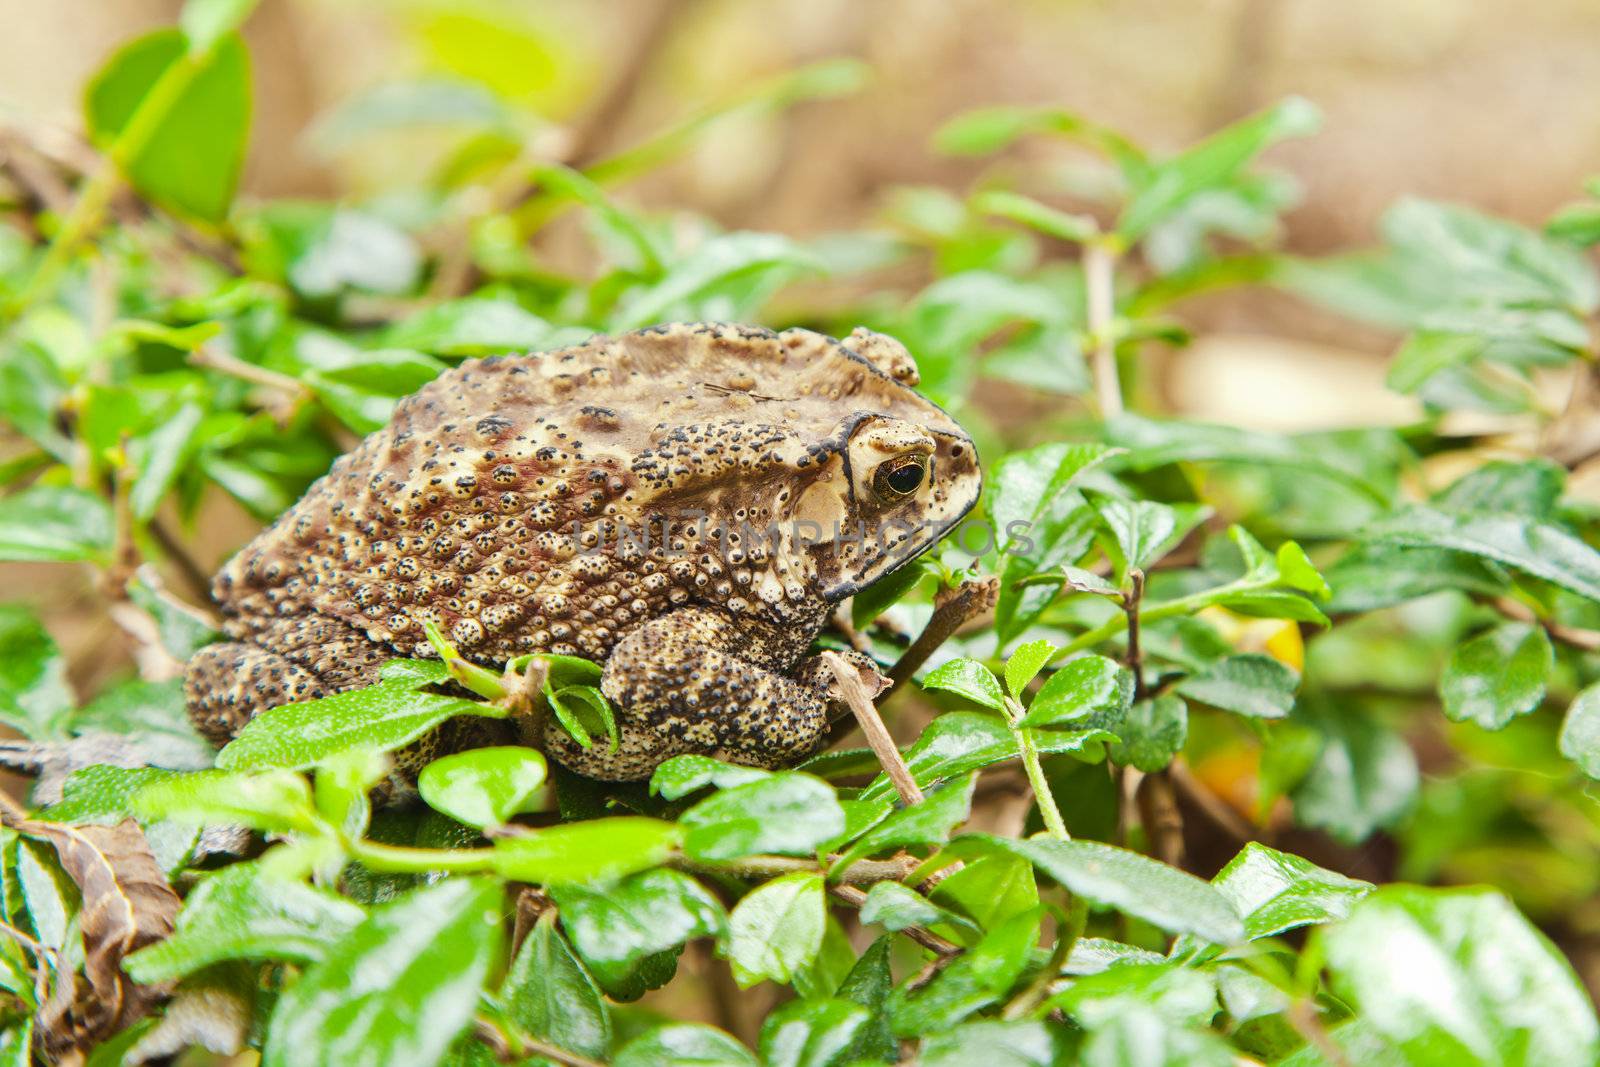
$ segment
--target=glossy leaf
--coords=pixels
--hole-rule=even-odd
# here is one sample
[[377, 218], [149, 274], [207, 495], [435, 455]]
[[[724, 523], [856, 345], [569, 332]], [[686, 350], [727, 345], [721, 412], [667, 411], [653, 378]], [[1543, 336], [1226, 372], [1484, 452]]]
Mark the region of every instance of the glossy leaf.
[[217, 756], [218, 767], [239, 770], [272, 767], [300, 769], [310, 767], [335, 754], [357, 748], [386, 751], [402, 747], [457, 715], [504, 715], [499, 709], [458, 697], [435, 694], [423, 688], [448, 682], [449, 671], [441, 661], [391, 661], [383, 666], [380, 681], [372, 686], [272, 709], [255, 716]]
[[611, 1044], [612, 1028], [609, 1007], [601, 992], [555, 927], [554, 912], [546, 912], [529, 932], [501, 984], [498, 996], [509, 1018], [530, 1035], [565, 1050], [594, 1058], [605, 1058]]
[[1600, 601], [1600, 552], [1558, 527], [1524, 516], [1500, 513], [1454, 513], [1416, 505], [1364, 529], [1363, 536], [1369, 540], [1458, 551], [1510, 566], [1595, 601]]
[[724, 789], [693, 806], [679, 818], [678, 825], [684, 830], [683, 847], [688, 855], [706, 861], [732, 860], [757, 853], [807, 855], [845, 830], [845, 815], [831, 786], [809, 775], [788, 772]]
[[1061, 1043], [1049, 1027], [1042, 1022], [1019, 1020], [1009, 1021], [981, 1019], [924, 1038], [919, 1063], [926, 1067], [963, 1067], [980, 1062], [987, 1067], [1050, 1067], [1059, 1062], [1062, 1054]]
[[1024, 726], [1059, 727], [1089, 716], [1103, 714], [1119, 720], [1131, 704], [1133, 685], [1131, 673], [1107, 657], [1090, 654], [1072, 659], [1051, 674], [1034, 697], [1021, 721]]
[[1568, 709], [1560, 732], [1559, 745], [1561, 754], [1578, 765], [1590, 778], [1600, 778], [1600, 685], [1593, 685], [1586, 688], [1574, 697]]
[[110, 552], [113, 537], [110, 508], [102, 498], [75, 488], [40, 484], [6, 498], [0, 513], [0, 560], [27, 562], [47, 562], [104, 561]]
[[285, 1067], [312, 1062], [338, 1063], [350, 1067], [380, 1066], [401, 1062], [427, 1067], [438, 1062], [458, 1033], [469, 1024], [499, 938], [503, 885], [488, 879], [451, 879], [417, 891], [375, 910], [279, 996], [268, 1026], [262, 1059], [264, 1067]]
[[219, 770], [163, 777], [142, 787], [133, 798], [135, 813], [153, 819], [167, 818], [211, 825], [242, 825], [267, 832], [318, 831], [320, 823], [312, 803], [311, 792], [303, 776], [286, 771], [268, 771], [260, 773], [236, 773]]
[[[85, 95], [85, 121], [92, 140], [109, 151], [138, 192], [165, 207], [212, 223], [226, 218], [240, 173], [248, 140], [251, 103], [249, 56], [236, 33], [220, 34], [191, 51], [191, 43], [179, 29], [165, 29], [140, 37], [116, 53], [90, 82]], [[221, 27], [214, 23], [204, 30], [208, 38]], [[165, 96], [150, 104], [158, 86]]]
[[747, 1048], [725, 1032], [702, 1024], [672, 1023], [647, 1031], [623, 1047], [612, 1062], [613, 1067], [656, 1067], [661, 1064], [680, 1064], [686, 1067], [760, 1067], [759, 1061]]
[[1535, 710], [1544, 700], [1546, 681], [1553, 665], [1553, 649], [1543, 627], [1508, 621], [1457, 645], [1438, 682], [1445, 714], [1456, 721], [1471, 721], [1490, 730], [1504, 728], [1512, 719]]
[[1006, 688], [1014, 698], [1020, 699], [1026, 687], [1049, 661], [1058, 647], [1045, 640], [1029, 641], [1015, 649], [1005, 663], [1004, 676]]
[[1323, 869], [1302, 858], [1252, 841], [1213, 879], [1213, 884], [1230, 900], [1243, 918], [1249, 938], [1271, 936], [1301, 926], [1344, 919], [1356, 902], [1373, 890], [1373, 885]]
[[234, 959], [285, 960], [297, 963], [314, 963], [324, 958], [366, 916], [358, 906], [332, 893], [280, 875], [257, 863], [238, 863], [208, 876], [188, 894], [172, 936], [127, 957], [125, 968], [136, 981], [149, 984], [184, 977], [220, 961]]
[[1402, 738], [1356, 709], [1311, 708], [1310, 718], [1323, 738], [1320, 750], [1309, 770], [1293, 791], [1294, 811], [1298, 824], [1324, 829], [1347, 843], [1359, 842], [1379, 828], [1395, 824], [1412, 807], [1419, 784], [1419, 772], [1415, 756]]
[[871, 1014], [866, 1008], [846, 1000], [824, 999], [793, 1000], [770, 1014], [762, 1026], [759, 1048], [762, 1061], [770, 1067], [829, 1067], [847, 1062], [846, 1057], [861, 1030], [867, 1025]]
[[530, 801], [539, 794], [547, 773], [545, 757], [535, 749], [506, 746], [480, 748], [442, 757], [429, 763], [418, 775], [417, 786], [422, 798], [432, 807], [468, 825], [481, 827], [502, 825], [527, 807]]
[[746, 767], [699, 755], [689, 754], [670, 758], [657, 766], [650, 779], [650, 791], [672, 801], [711, 785], [727, 789], [768, 778], [771, 772], [756, 768]]
[[1243, 924], [1230, 900], [1212, 886], [1186, 873], [1138, 853], [1096, 842], [1045, 839], [1011, 840], [981, 833], [958, 838], [955, 844], [982, 852], [1004, 851], [1026, 859], [1074, 893], [1097, 905], [1112, 907], [1174, 933], [1190, 933], [1216, 944], [1232, 944], [1245, 937]]
[[507, 879], [547, 885], [574, 883], [606, 883], [661, 864], [670, 856], [684, 834], [676, 824], [641, 817], [623, 816], [557, 825], [520, 835], [499, 837], [495, 841], [494, 868]]
[[1215, 662], [1202, 672], [1184, 679], [1175, 687], [1176, 692], [1196, 701], [1253, 718], [1274, 719], [1286, 717], [1292, 709], [1299, 680], [1296, 672], [1269, 656], [1251, 653], [1225, 657]]
[[738, 986], [745, 989], [765, 979], [783, 983], [791, 982], [815, 957], [822, 943], [825, 912], [823, 879], [820, 874], [797, 872], [771, 880], [743, 897], [729, 916], [728, 954]]
[[966, 659], [955, 659], [942, 664], [926, 675], [922, 683], [924, 688], [948, 691], [995, 710], [1000, 710], [1004, 705], [1004, 692], [999, 682], [988, 668], [974, 660]]
[[550, 892], [559, 907], [562, 925], [577, 952], [602, 987], [614, 994], [636, 976], [642, 961], [653, 954], [675, 948], [691, 938], [720, 935], [727, 921], [719, 901], [693, 879], [674, 870], [658, 869], [641, 872], [610, 887], [589, 887], [575, 884], [554, 886]]
[[[990, 765], [1018, 758], [1017, 742], [1010, 729], [995, 716], [974, 712], [950, 712], [937, 717], [903, 755], [918, 785], [926, 788], [936, 782], [953, 778]], [[1060, 730], [1032, 730], [1035, 747], [1043, 754], [1083, 752], [1091, 747], [1116, 737], [1102, 729]], [[885, 776], [879, 776], [861, 793], [862, 800], [891, 795], [894, 787]]]
[[855, 860], [893, 847], [946, 842], [953, 830], [968, 818], [977, 776], [974, 772], [959, 781], [948, 783], [919, 802], [896, 811], [868, 831], [841, 856], [834, 871], [843, 874]]
[[1172, 694], [1167, 693], [1134, 703], [1117, 729], [1121, 741], [1112, 748], [1113, 758], [1147, 773], [1163, 770], [1181, 752], [1188, 735], [1189, 716], [1186, 701]]
[[929, 983], [917, 989], [903, 984], [890, 997], [890, 1016], [895, 1035], [904, 1038], [946, 1030], [1007, 995], [1018, 980], [1026, 966], [1040, 930], [1040, 909], [1035, 908], [1006, 919], [986, 934], [980, 942], [947, 965]]
[[0, 721], [34, 740], [64, 737], [74, 701], [66, 677], [66, 663], [54, 641], [31, 611], [17, 604], [0, 604]]
[[1482, 889], [1444, 890], [1392, 885], [1376, 892], [1356, 906], [1347, 920], [1326, 934], [1328, 968], [1370, 1025], [1395, 1045], [1413, 1067], [1436, 1067], [1517, 1063], [1547, 1067], [1588, 1067], [1600, 1052], [1600, 1029], [1592, 1002], [1560, 953], [1497, 892]]

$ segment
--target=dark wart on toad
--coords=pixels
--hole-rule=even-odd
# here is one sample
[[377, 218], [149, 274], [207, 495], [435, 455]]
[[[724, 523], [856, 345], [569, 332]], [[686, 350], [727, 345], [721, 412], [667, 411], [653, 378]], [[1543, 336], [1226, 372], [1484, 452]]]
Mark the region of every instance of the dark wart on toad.
[[[434, 656], [423, 626], [432, 621], [473, 661], [490, 666], [536, 651], [579, 656], [604, 664], [601, 688], [616, 710], [621, 746], [581, 748], [554, 722], [545, 726], [544, 748], [576, 773], [607, 780], [639, 780], [672, 755], [697, 752], [752, 766], [778, 767], [814, 752], [841, 706], [825, 663], [807, 653], [833, 606], [930, 547], [974, 506], [982, 483], [972, 440], [944, 411], [918, 394], [916, 364], [899, 341], [860, 328], [842, 343], [811, 331], [674, 323], [547, 353], [469, 361], [398, 404], [391, 423], [334, 464], [297, 504], [226, 564], [213, 583], [229, 641], [204, 648], [187, 665], [189, 713], [203, 734], [220, 746], [261, 710], [373, 683], [386, 659]], [[408, 761], [450, 740], [435, 737]]]

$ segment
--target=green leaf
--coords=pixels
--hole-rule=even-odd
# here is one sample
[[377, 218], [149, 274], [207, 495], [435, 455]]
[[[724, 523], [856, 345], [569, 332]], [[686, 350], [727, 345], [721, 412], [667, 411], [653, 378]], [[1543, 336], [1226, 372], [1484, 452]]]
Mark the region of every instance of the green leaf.
[[286, 280], [304, 297], [314, 300], [331, 300], [349, 291], [397, 296], [412, 289], [420, 279], [423, 263], [417, 244], [403, 231], [379, 217], [347, 208], [330, 209], [316, 204], [307, 218], [295, 219], [290, 228]]
[[[195, 48], [180, 29], [163, 29], [138, 38], [114, 54], [89, 83], [85, 97], [85, 122], [92, 141], [113, 157], [137, 191], [166, 208], [210, 222], [220, 222], [227, 216], [243, 162], [248, 139], [251, 105], [249, 54], [236, 33], [227, 33]], [[209, 33], [221, 28], [214, 18], [194, 30]]]
[[1249, 653], [1225, 657], [1212, 664], [1203, 672], [1186, 678], [1175, 687], [1175, 691], [1193, 700], [1250, 717], [1266, 719], [1285, 718], [1293, 707], [1299, 678], [1295, 672], [1277, 660], [1263, 654]]
[[1319, 608], [1304, 597], [1297, 594], [1272, 590], [1233, 593], [1220, 597], [1216, 603], [1239, 614], [1255, 617], [1271, 618], [1310, 623], [1326, 627], [1332, 623]]
[[164, 682], [128, 681], [109, 688], [70, 716], [70, 728], [75, 735], [116, 734], [126, 752], [152, 766], [180, 770], [198, 770], [212, 766], [216, 752], [195, 730], [187, 714], [182, 679], [175, 678]]
[[1115, 230], [1129, 241], [1135, 241], [1194, 197], [1211, 189], [1252, 161], [1263, 149], [1282, 139], [1310, 134], [1320, 126], [1320, 113], [1308, 100], [1292, 96], [1270, 108], [1228, 126], [1171, 159], [1152, 166], [1147, 177], [1135, 185], [1134, 192], [1119, 217]]
[[1027, 859], [1070, 891], [1092, 903], [1117, 909], [1172, 933], [1189, 933], [1216, 944], [1232, 944], [1245, 939], [1244, 927], [1232, 903], [1219, 890], [1189, 874], [1137, 853], [1094, 841], [1044, 839], [1015, 840], [974, 833], [957, 839], [951, 848], [970, 848], [983, 852], [1007, 852]]
[[1048, 678], [1035, 696], [1021, 722], [1026, 727], [1054, 727], [1103, 712], [1119, 721], [1131, 704], [1133, 685], [1132, 673], [1106, 657], [1090, 654], [1071, 659]]
[[195, 53], [206, 53], [228, 34], [240, 28], [256, 6], [257, 0], [185, 0], [179, 19], [179, 25], [188, 41], [190, 50]]
[[1218, 1002], [1217, 984], [1213, 975], [1167, 961], [1145, 963], [1129, 961], [1079, 979], [1047, 1002], [1050, 1006], [1064, 1009], [1079, 1024], [1092, 1031], [1113, 1022], [1131, 1008], [1148, 1008], [1177, 1025], [1205, 1026], [1217, 1012]]
[[1145, 500], [1135, 500], [1097, 495], [1091, 498], [1100, 519], [1113, 538], [1108, 549], [1120, 580], [1125, 580], [1130, 570], [1142, 570], [1174, 548], [1183, 537], [1210, 514], [1210, 509], [1202, 506], [1188, 505], [1173, 506]]
[[1214, 1034], [1178, 1026], [1148, 1007], [1131, 1006], [1095, 1030], [1085, 1045], [1080, 1062], [1083, 1067], [1212, 1067], [1233, 1067], [1238, 1058], [1230, 1046]]
[[[938, 905], [952, 908], [985, 930], [993, 929], [1010, 918], [1034, 908], [1041, 902], [1032, 865], [1024, 858], [1008, 854], [994, 854], [981, 857], [946, 875], [934, 888], [930, 896]], [[961, 935], [959, 927], [946, 927], [946, 932], [959, 939]]]
[[1098, 234], [1099, 228], [1092, 216], [1067, 213], [1048, 206], [1030, 197], [1004, 190], [991, 190], [976, 195], [972, 201], [973, 210], [1002, 217], [1021, 224], [1057, 239], [1078, 242], [1087, 242]]
[[1562, 725], [1559, 740], [1559, 750], [1564, 757], [1575, 762], [1588, 777], [1600, 779], [1600, 683], [1583, 689], [1572, 700]]
[[1372, 891], [1373, 885], [1321, 868], [1302, 858], [1251, 841], [1213, 879], [1213, 884], [1230, 900], [1244, 920], [1245, 931], [1251, 939], [1272, 936], [1297, 927], [1344, 919], [1356, 902]]
[[1276, 555], [1276, 562], [1281, 580], [1290, 587], [1326, 600], [1333, 594], [1327, 581], [1310, 560], [1301, 546], [1293, 541], [1285, 541], [1280, 545]]
[[359, 433], [369, 433], [387, 424], [399, 399], [414, 392], [438, 376], [446, 368], [441, 362], [423, 354], [401, 350], [382, 350], [351, 356], [334, 366], [312, 368], [305, 372], [303, 380], [341, 421]]
[[1006, 661], [1004, 672], [1006, 687], [1013, 697], [1020, 700], [1027, 686], [1057, 651], [1057, 647], [1047, 640], [1035, 640], [1019, 646]]
[[1472, 363], [1483, 355], [1489, 344], [1488, 339], [1476, 334], [1447, 333], [1432, 331], [1418, 331], [1408, 336], [1394, 356], [1386, 377], [1388, 387], [1398, 392], [1415, 393], [1443, 371]]
[[366, 917], [361, 908], [335, 894], [274, 873], [259, 862], [233, 864], [205, 877], [188, 895], [171, 936], [128, 956], [123, 964], [130, 977], [144, 985], [185, 977], [224, 959], [285, 960], [302, 964], [319, 962]]
[[858, 1035], [870, 1020], [870, 1010], [849, 1001], [833, 999], [791, 1001], [772, 1012], [763, 1023], [759, 1045], [761, 1060], [770, 1067], [829, 1067], [847, 1062], [846, 1057]]
[[535, 749], [513, 746], [473, 749], [436, 759], [423, 768], [417, 779], [418, 792], [431, 807], [467, 825], [482, 827], [503, 825], [520, 812], [528, 810], [529, 801], [538, 796], [547, 774], [546, 759]]
[[129, 503], [135, 517], [147, 523], [155, 514], [163, 498], [174, 482], [187, 459], [205, 411], [198, 404], [186, 403], [154, 430], [130, 443], [130, 452], [138, 471], [129, 494]]
[[1548, 520], [1555, 517], [1558, 503], [1566, 485], [1566, 468], [1543, 458], [1518, 462], [1498, 460], [1488, 462], [1458, 479], [1434, 498], [1434, 505], [1444, 510], [1466, 512], [1512, 512]]
[[132, 800], [136, 814], [151, 819], [173, 819], [210, 825], [242, 825], [268, 832], [318, 832], [322, 825], [312, 804], [311, 791], [303, 776], [282, 770], [253, 773], [235, 773], [217, 770], [167, 776], [142, 787]]
[[1112, 747], [1112, 756], [1117, 762], [1128, 764], [1149, 774], [1166, 768], [1183, 748], [1188, 736], [1188, 709], [1185, 700], [1169, 692], [1134, 703], [1117, 729], [1121, 741]]
[[614, 994], [636, 976], [642, 960], [695, 938], [720, 935], [727, 920], [717, 899], [691, 877], [670, 869], [654, 869], [637, 874], [612, 886], [593, 887], [574, 884], [552, 886], [551, 895], [559, 906], [562, 925], [585, 964], [608, 993]]
[[1042, 1022], [1021, 1020], [1009, 1021], [984, 1019], [967, 1023], [944, 1032], [928, 1036], [922, 1043], [922, 1050], [918, 1062], [924, 1067], [966, 1067], [980, 1063], [987, 1067], [1050, 1067], [1061, 1062], [1062, 1050], [1052, 1031]]
[[1385, 487], [1373, 483], [1354, 457], [1340, 457], [1313, 442], [1282, 435], [1227, 426], [1157, 420], [1126, 413], [1105, 423], [1106, 439], [1128, 451], [1123, 464], [1135, 470], [1148, 470], [1174, 463], [1197, 462], [1227, 462], [1278, 467], [1302, 471], [1340, 482], [1381, 504], [1391, 495]]
[[623, 816], [550, 826], [524, 835], [499, 837], [495, 841], [494, 870], [509, 879], [547, 885], [573, 883], [606, 883], [661, 864], [673, 853], [683, 835], [677, 825], [645, 817]]
[[1322, 733], [1323, 743], [1313, 765], [1292, 793], [1296, 821], [1301, 825], [1325, 830], [1350, 845], [1363, 840], [1378, 828], [1393, 825], [1409, 811], [1419, 786], [1419, 772], [1414, 754], [1405, 740], [1358, 710], [1346, 710], [1320, 705], [1306, 710], [1308, 720]]
[[280, 995], [268, 1025], [262, 1060], [264, 1067], [289, 1067], [306, 1062], [379, 1067], [400, 1062], [425, 1067], [438, 1063], [458, 1034], [468, 1025], [479, 999], [480, 990], [501, 934], [502, 885], [493, 880], [460, 878], [425, 887], [376, 910]]
[[988, 668], [974, 660], [959, 658], [947, 662], [929, 672], [924, 678], [922, 684], [925, 689], [939, 689], [955, 693], [967, 699], [997, 711], [1004, 707], [1005, 697], [999, 681]]
[[[974, 712], [950, 712], [936, 717], [904, 755], [908, 766], [919, 786], [926, 788], [936, 782], [956, 777], [986, 766], [1019, 758], [1016, 740], [1008, 726], [993, 715]], [[1115, 735], [1100, 729], [1072, 730], [1035, 730], [1031, 732], [1036, 748], [1043, 754], [1079, 752], [1106, 740], [1115, 740]], [[886, 776], [880, 776], [861, 792], [861, 800], [893, 795], [894, 789]]]
[[650, 792], [671, 802], [712, 784], [722, 789], [728, 789], [769, 778], [772, 772], [730, 763], [700, 755], [689, 754], [673, 757], [658, 765], [650, 780]]
[[113, 531], [110, 507], [102, 498], [82, 490], [62, 486], [36, 485], [5, 499], [0, 512], [0, 560], [27, 562], [106, 562], [112, 547]]
[[624, 1046], [612, 1062], [613, 1067], [658, 1067], [669, 1064], [684, 1067], [760, 1067], [760, 1063], [747, 1048], [725, 1032], [703, 1024], [671, 1023], [646, 1032]]
[[179, 772], [152, 767], [128, 768], [97, 764], [76, 770], [62, 783], [62, 798], [44, 810], [41, 817], [53, 822], [113, 825], [135, 814], [134, 798], [151, 783], [181, 776]]
[[689, 856], [706, 861], [732, 860], [759, 853], [786, 855], [810, 855], [822, 843], [844, 832], [846, 817], [832, 788], [819, 779], [798, 772], [787, 772], [722, 790], [692, 807], [679, 818], [678, 825], [684, 830], [683, 849]]
[[856, 860], [892, 847], [946, 842], [953, 830], [968, 818], [977, 774], [972, 772], [960, 781], [949, 783], [919, 802], [896, 811], [868, 831], [841, 856], [830, 873], [834, 877], [841, 877]]
[[727, 953], [738, 985], [746, 989], [765, 979], [788, 984], [812, 962], [821, 946], [825, 920], [824, 883], [821, 874], [801, 871], [775, 878], [742, 897], [730, 915]]
[[661, 280], [626, 299], [610, 319], [609, 328], [619, 331], [638, 328], [669, 318], [680, 309], [690, 318], [701, 302], [717, 291], [759, 275], [784, 279], [821, 270], [821, 264], [798, 244], [783, 236], [768, 233], [734, 232], [709, 239], [670, 268]]
[[1592, 1003], [1563, 956], [1496, 891], [1484, 889], [1444, 890], [1392, 885], [1377, 891], [1356, 906], [1346, 921], [1326, 932], [1327, 961], [1337, 986], [1345, 991], [1367, 1023], [1394, 1044], [1412, 1067], [1468, 1067], [1472, 1065], [1537, 1064], [1541, 1067], [1590, 1067], [1600, 1053], [1600, 1030]]
[[890, 938], [884, 937], [876, 940], [862, 953], [842, 982], [837, 993], [839, 998], [849, 1000], [868, 1009], [871, 1015], [867, 1023], [857, 1034], [852, 1052], [859, 1057], [893, 1062], [898, 1056], [899, 1049], [891, 1030], [887, 1015], [888, 999], [893, 986], [893, 978], [890, 966]]
[[898, 882], [880, 881], [872, 886], [860, 908], [861, 923], [882, 925], [888, 930], [897, 932], [911, 926], [929, 927], [940, 924], [946, 924], [956, 927], [966, 935], [963, 943], [970, 944], [982, 934], [978, 926], [966, 918], [933, 903], [914, 890]]
[[54, 641], [31, 611], [18, 604], [0, 604], [0, 721], [33, 740], [64, 739], [75, 701], [66, 679], [66, 663]]
[[1501, 595], [1509, 586], [1509, 576], [1495, 563], [1463, 552], [1380, 543], [1355, 546], [1329, 569], [1328, 579], [1334, 593], [1326, 608], [1333, 613], [1364, 612], [1386, 607], [1449, 589], [1485, 595]]
[[1505, 513], [1453, 513], [1425, 506], [1412, 506], [1361, 531], [1365, 540], [1460, 551], [1507, 565], [1600, 603], [1600, 554], [1581, 540], [1559, 528], [1525, 516]]
[[412, 350], [450, 357], [472, 357], [523, 351], [536, 351], [545, 347], [555, 328], [510, 299], [484, 297], [467, 297], [430, 306], [394, 324], [383, 335], [384, 347]]
[[890, 997], [890, 1016], [895, 1036], [906, 1038], [948, 1029], [977, 1011], [1005, 997], [1020, 978], [1039, 935], [1041, 909], [1034, 908], [1004, 920], [984, 936], [982, 940], [939, 972], [932, 981], [917, 989], [902, 984]]
[[568, 1051], [603, 1060], [611, 1047], [612, 1029], [609, 1007], [600, 990], [556, 928], [554, 913], [546, 910], [525, 939], [497, 994], [508, 1017], [528, 1034]]
[[217, 767], [241, 770], [272, 767], [303, 770], [342, 752], [360, 748], [388, 752], [406, 745], [453, 717], [464, 715], [503, 717], [502, 709], [453, 696], [445, 696], [426, 691], [423, 687], [445, 683], [449, 678], [448, 668], [441, 661], [398, 661], [383, 664], [380, 681], [372, 686], [268, 710], [255, 716], [217, 756]]
[[1512, 719], [1535, 710], [1544, 700], [1547, 679], [1553, 666], [1553, 649], [1542, 626], [1507, 621], [1456, 646], [1438, 682], [1445, 714], [1454, 721], [1471, 721], [1488, 730], [1503, 729]]

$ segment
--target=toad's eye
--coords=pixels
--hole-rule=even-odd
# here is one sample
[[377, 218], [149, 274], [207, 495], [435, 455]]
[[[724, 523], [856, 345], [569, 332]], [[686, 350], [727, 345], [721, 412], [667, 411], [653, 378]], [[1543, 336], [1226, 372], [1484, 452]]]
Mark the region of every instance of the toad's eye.
[[901, 456], [881, 464], [876, 470], [874, 476], [875, 487], [882, 499], [891, 500], [908, 497], [920, 489], [926, 477], [928, 457], [914, 454]]

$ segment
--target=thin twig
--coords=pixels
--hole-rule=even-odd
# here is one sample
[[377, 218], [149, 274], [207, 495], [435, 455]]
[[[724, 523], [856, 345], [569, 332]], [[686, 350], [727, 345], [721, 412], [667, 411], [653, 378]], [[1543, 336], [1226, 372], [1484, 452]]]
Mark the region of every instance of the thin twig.
[[935, 600], [934, 612], [922, 632], [895, 664], [888, 675], [892, 686], [885, 701], [917, 672], [933, 653], [968, 622], [993, 608], [998, 595], [998, 579], [994, 577], [964, 579], [958, 586], [940, 593]]
[[[962, 947], [921, 926], [911, 925], [897, 931], [918, 944], [942, 956], [955, 956], [965, 951]], [[829, 891], [833, 896], [858, 909], [864, 904], [867, 894], [855, 886], [845, 885], [829, 886]]]
[[1184, 839], [1182, 814], [1177, 805], [1171, 780], [1165, 769], [1147, 774], [1140, 781], [1135, 795], [1142, 823], [1149, 838], [1153, 855], [1164, 863], [1181, 868], [1184, 860]]
[[832, 613], [830, 624], [855, 650], [864, 654], [870, 654], [872, 647], [870, 639], [855, 628], [848, 610], [841, 604]]
[[[812, 860], [792, 857], [758, 856], [730, 862], [702, 862], [679, 856], [671, 860], [672, 866], [696, 873], [718, 874], [747, 878], [768, 878], [796, 872], [822, 872], [824, 868]], [[882, 881], [900, 881], [912, 874], [924, 862], [915, 856], [906, 855], [885, 860], [856, 859], [844, 872], [828, 872], [846, 884], [870, 885]], [[830, 865], [837, 860], [837, 856], [829, 856]]]
[[858, 671], [835, 652], [825, 651], [821, 656], [835, 677], [841, 695], [854, 714], [871, 748], [902, 798], [908, 805], [920, 803], [924, 796], [886, 728]]
[[1116, 257], [1110, 237], [1100, 236], [1083, 243], [1082, 264], [1085, 277], [1087, 322], [1092, 349], [1091, 370], [1101, 417], [1109, 420], [1122, 414], [1123, 405], [1112, 326], [1115, 312], [1114, 282]]
[[1308, 999], [1300, 999], [1292, 1002], [1284, 1015], [1297, 1032], [1313, 1045], [1327, 1062], [1335, 1067], [1352, 1067], [1352, 1063], [1343, 1049], [1333, 1039], [1318, 1017], [1314, 1006]]
[[309, 388], [294, 377], [246, 362], [209, 345], [203, 345], [189, 356], [188, 361], [191, 365], [215, 370], [252, 383], [283, 392], [296, 399], [309, 394]]
[[1600, 648], [1600, 631], [1590, 630], [1567, 626], [1547, 619], [1541, 619], [1526, 605], [1509, 597], [1501, 597], [1493, 600], [1493, 606], [1502, 614], [1517, 621], [1537, 623], [1543, 627], [1552, 639], [1581, 651], [1594, 651]]
[[1131, 568], [1128, 574], [1130, 589], [1123, 599], [1122, 607], [1127, 620], [1127, 634], [1126, 663], [1134, 679], [1134, 701], [1145, 699], [1146, 693], [1143, 671], [1140, 631], [1140, 614], [1145, 583], [1145, 573], [1138, 568]]

